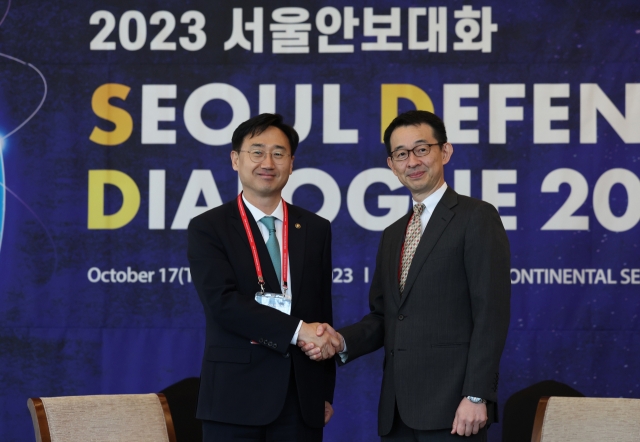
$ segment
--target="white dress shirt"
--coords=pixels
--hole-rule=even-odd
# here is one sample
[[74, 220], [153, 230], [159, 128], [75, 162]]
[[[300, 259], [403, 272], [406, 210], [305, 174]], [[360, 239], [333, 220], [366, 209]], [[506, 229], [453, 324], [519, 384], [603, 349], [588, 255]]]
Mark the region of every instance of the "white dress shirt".
[[[421, 235], [424, 234], [425, 229], [430, 218], [437, 205], [441, 199], [445, 192], [448, 187], [446, 183], [443, 183], [440, 188], [430, 195], [422, 202], [425, 206], [425, 210], [423, 212], [421, 216]], [[412, 199], [413, 206], [419, 203]]]
[[[283, 243], [282, 237], [284, 212], [283, 209], [283, 201], [281, 199], [277, 207], [271, 215], [266, 214], [247, 201], [243, 194], [243, 200], [257, 224], [259, 228], [265, 243], [265, 245], [269, 237], [269, 233], [268, 228], [259, 220], [266, 216], [273, 216], [275, 219], [275, 225], [276, 235], [279, 245], [281, 258], [283, 255]], [[290, 261], [288, 256], [287, 258], [287, 276], [288, 286], [287, 291], [288, 297], [292, 299], [292, 285], [290, 269]], [[290, 343], [294, 345], [297, 343], [297, 338], [303, 321], [301, 319]]]

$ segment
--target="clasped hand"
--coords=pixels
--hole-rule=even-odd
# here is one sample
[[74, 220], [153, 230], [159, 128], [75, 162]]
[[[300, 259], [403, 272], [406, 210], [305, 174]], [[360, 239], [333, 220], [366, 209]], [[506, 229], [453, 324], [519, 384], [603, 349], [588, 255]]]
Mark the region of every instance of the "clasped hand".
[[326, 323], [321, 324], [317, 323], [308, 324], [303, 322], [298, 337], [297, 344], [310, 359], [318, 361], [330, 358], [334, 356], [336, 352], [340, 352], [344, 349], [342, 336], [332, 327]]

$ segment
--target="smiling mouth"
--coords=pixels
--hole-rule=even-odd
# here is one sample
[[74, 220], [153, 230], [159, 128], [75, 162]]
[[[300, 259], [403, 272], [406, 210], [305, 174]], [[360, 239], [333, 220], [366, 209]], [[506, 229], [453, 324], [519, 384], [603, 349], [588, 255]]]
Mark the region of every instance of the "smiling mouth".
[[425, 172], [423, 171], [417, 171], [413, 173], [407, 175], [407, 177], [412, 179], [419, 178], [424, 175]]

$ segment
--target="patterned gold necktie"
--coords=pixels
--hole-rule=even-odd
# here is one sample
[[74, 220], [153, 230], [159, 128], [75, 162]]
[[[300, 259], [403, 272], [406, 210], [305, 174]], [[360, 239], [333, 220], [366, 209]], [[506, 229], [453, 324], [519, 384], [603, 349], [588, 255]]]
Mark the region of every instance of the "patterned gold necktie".
[[414, 205], [414, 213], [410, 222], [407, 228], [404, 245], [402, 260], [402, 267], [399, 286], [400, 294], [402, 295], [411, 263], [421, 237], [421, 216], [425, 208], [423, 202], [418, 204]]

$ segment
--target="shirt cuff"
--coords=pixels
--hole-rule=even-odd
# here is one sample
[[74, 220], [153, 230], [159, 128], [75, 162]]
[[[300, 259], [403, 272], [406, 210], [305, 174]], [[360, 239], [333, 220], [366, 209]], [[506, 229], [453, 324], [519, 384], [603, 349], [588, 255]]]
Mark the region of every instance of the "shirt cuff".
[[295, 332], [291, 341], [290, 344], [294, 345], [298, 344], [297, 343], [299, 332], [303, 322], [301, 319], [300, 321]]
[[340, 336], [342, 337], [343, 347], [343, 351], [338, 353], [339, 356], [342, 362], [342, 363], [346, 363], [348, 358], [348, 351], [346, 342], [344, 338], [341, 334]]

